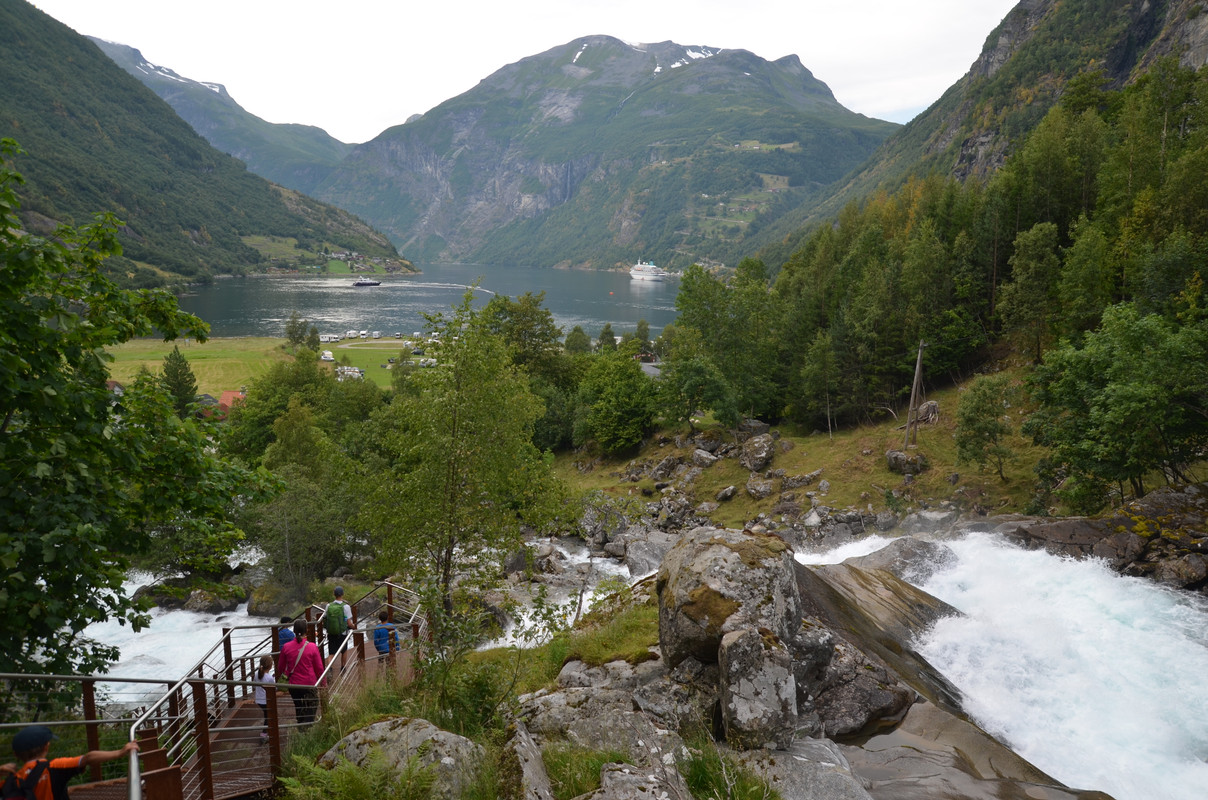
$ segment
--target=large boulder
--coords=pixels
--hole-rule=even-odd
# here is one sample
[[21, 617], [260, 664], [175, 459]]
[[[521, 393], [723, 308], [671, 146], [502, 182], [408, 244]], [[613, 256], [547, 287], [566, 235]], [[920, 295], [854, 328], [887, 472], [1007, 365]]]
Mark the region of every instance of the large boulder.
[[764, 433], [750, 438], [743, 443], [739, 461], [740, 465], [752, 472], [761, 472], [769, 466], [775, 453], [775, 441], [770, 434]]
[[690, 655], [705, 663], [716, 663], [722, 636], [731, 631], [747, 628], [764, 628], [783, 641], [795, 634], [802, 620], [791, 550], [783, 540], [773, 535], [703, 527], [684, 534], [666, 555], [655, 580], [659, 609], [659, 636], [662, 655], [671, 669]]
[[418, 759], [419, 766], [430, 773], [434, 780], [429, 796], [435, 800], [458, 800], [473, 781], [484, 755], [483, 748], [466, 738], [442, 730], [423, 719], [401, 717], [375, 723], [350, 733], [339, 741], [319, 759], [320, 767], [333, 768], [343, 759], [359, 767], [367, 766], [370, 755], [375, 749], [381, 752], [385, 765], [403, 774], [413, 757]]
[[720, 702], [721, 716], [727, 742], [736, 749], [747, 750], [760, 748], [785, 749], [791, 745], [797, 726], [797, 695], [790, 655], [781, 642], [769, 635], [753, 629], [728, 632], [722, 639], [719, 649]]

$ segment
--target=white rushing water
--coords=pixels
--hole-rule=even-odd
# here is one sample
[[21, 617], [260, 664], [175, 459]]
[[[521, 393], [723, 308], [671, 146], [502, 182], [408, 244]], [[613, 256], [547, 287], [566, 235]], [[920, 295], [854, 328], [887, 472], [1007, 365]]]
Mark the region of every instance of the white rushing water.
[[922, 589], [960, 609], [965, 615], [943, 620], [919, 643], [919, 651], [963, 692], [965, 709], [983, 727], [1035, 765], [1072, 788], [1104, 790], [1119, 800], [1203, 800], [1208, 788], [1208, 604], [1188, 594], [1165, 589], [1149, 581], [1118, 576], [1100, 562], [1057, 558], [1040, 551], [1025, 551], [984, 533], [947, 543], [958, 555], [957, 563], [927, 580]]
[[[959, 609], [964, 615], [943, 620], [916, 645], [924, 657], [963, 692], [966, 711], [986, 729], [1039, 768], [1070, 787], [1106, 791], [1118, 800], [1200, 800], [1208, 795], [1208, 602], [1188, 594], [1169, 590], [1145, 580], [1119, 577], [1098, 561], [1074, 561], [1014, 547], [989, 534], [975, 534], [945, 543], [958, 555], [956, 561], [920, 587]], [[115, 674], [132, 677], [180, 676], [218, 640], [220, 626], [253, 623], [243, 610], [217, 616], [180, 611], [154, 612], [151, 628], [137, 634], [112, 622], [91, 627], [89, 635], [123, 649]], [[893, 539], [871, 535], [825, 553], [799, 553], [796, 560], [809, 564], [832, 563], [873, 552]], [[603, 575], [627, 576], [623, 567], [610, 559], [595, 559], [592, 566]], [[571, 566], [587, 559], [586, 551], [563, 549]]]

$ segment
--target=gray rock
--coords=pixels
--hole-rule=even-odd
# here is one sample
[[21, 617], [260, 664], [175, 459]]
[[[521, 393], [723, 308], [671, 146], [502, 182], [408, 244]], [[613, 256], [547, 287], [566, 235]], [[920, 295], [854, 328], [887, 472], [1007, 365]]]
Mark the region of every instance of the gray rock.
[[715, 662], [722, 635], [730, 631], [746, 628], [766, 628], [783, 641], [796, 632], [801, 622], [800, 597], [796, 583], [791, 551], [783, 539], [770, 534], [756, 535], [725, 529], [702, 527], [683, 535], [665, 557], [655, 580], [658, 595], [660, 650], [671, 669], [690, 655], [706, 663]]
[[898, 450], [891, 450], [886, 453], [887, 466], [890, 472], [905, 475], [911, 475], [918, 474], [926, 470], [928, 465], [925, 456], [920, 453], [909, 453]]
[[797, 726], [797, 693], [790, 655], [779, 641], [754, 629], [727, 632], [721, 641], [718, 656], [721, 716], [727, 743], [736, 749], [747, 750], [761, 748], [784, 749], [791, 745]]
[[520, 785], [501, 786], [506, 796], [526, 800], [554, 800], [554, 794], [544, 763], [541, 751], [522, 722], [514, 720], [511, 731], [511, 736], [504, 746], [501, 756], [501, 782], [505, 782], [510, 778], [515, 779]]
[[760, 500], [765, 499], [773, 493], [773, 481], [761, 478], [753, 472], [747, 481], [745, 489], [748, 495], [755, 499]]
[[935, 510], [925, 510], [909, 514], [901, 521], [899, 526], [905, 534], [925, 533], [932, 533], [949, 528], [959, 517], [959, 511], [954, 509]]
[[800, 488], [810, 485], [819, 478], [824, 469], [819, 469], [812, 472], [800, 475], [789, 476], [785, 476], [782, 481], [781, 486], [782, 491]]
[[697, 448], [692, 455], [692, 463], [699, 467], [710, 467], [720, 459], [708, 451]]
[[775, 453], [775, 441], [770, 434], [764, 433], [752, 437], [743, 443], [739, 461], [740, 465], [753, 472], [761, 472], [769, 466]]
[[896, 539], [884, 548], [868, 555], [849, 559], [844, 563], [849, 563], [864, 570], [883, 569], [908, 582], [917, 584], [924, 582], [937, 570], [954, 562], [956, 556], [951, 549], [945, 545], [908, 536]]
[[706, 501], [701, 503], [696, 507], [695, 512], [698, 516], [707, 516], [713, 513], [720, 507], [718, 502], [710, 501]]
[[718, 492], [715, 499], [720, 502], [724, 502], [732, 499], [737, 493], [737, 488], [733, 485], [729, 485]]
[[672, 477], [677, 466], [681, 463], [679, 457], [673, 455], [669, 455], [662, 459], [650, 474], [651, 479], [658, 481], [664, 481], [668, 480]]
[[798, 739], [785, 752], [751, 751], [735, 754], [737, 760], [778, 792], [782, 800], [872, 800], [872, 796], [865, 790], [860, 780], [856, 777], [838, 745], [827, 739]]
[[673, 767], [664, 767], [640, 769], [628, 764], [606, 764], [601, 770], [601, 788], [591, 793], [581, 796], [575, 800], [667, 800], [671, 798], [690, 798], [691, 794], [679, 771]]
[[670, 534], [660, 531], [650, 531], [644, 538], [632, 540], [627, 544], [624, 554], [624, 559], [632, 578], [643, 577], [652, 573], [657, 570], [666, 554], [675, 543], [676, 537]]
[[717, 664], [705, 664], [690, 656], [669, 673], [663, 670], [650, 682], [638, 687], [633, 694], [634, 703], [638, 708], [663, 724], [677, 731], [693, 731], [706, 730], [712, 727], [719, 696], [719, 672]]
[[457, 800], [472, 782], [484, 755], [483, 748], [466, 738], [441, 730], [426, 720], [411, 718], [396, 718], [372, 724], [350, 733], [339, 741], [320, 758], [319, 765], [331, 769], [342, 759], [362, 767], [366, 765], [371, 751], [380, 750], [386, 765], [402, 773], [411, 758], [416, 756], [422, 768], [430, 771], [434, 778], [430, 796], [436, 800]]

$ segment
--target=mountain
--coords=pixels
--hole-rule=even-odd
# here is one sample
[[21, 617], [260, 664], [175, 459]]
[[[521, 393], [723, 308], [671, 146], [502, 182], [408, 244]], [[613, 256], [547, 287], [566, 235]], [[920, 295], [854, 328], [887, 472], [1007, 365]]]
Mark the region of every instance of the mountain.
[[604, 36], [584, 37], [500, 69], [471, 90], [359, 146], [314, 191], [315, 196], [366, 218], [418, 259], [587, 266], [627, 265], [644, 256], [669, 266], [740, 258], [748, 237], [785, 211], [810, 198], [863, 161], [897, 126], [850, 112], [792, 55], [771, 63], [746, 51], [662, 43], [637, 46]]
[[199, 82], [180, 76], [171, 69], [150, 63], [134, 48], [92, 37], [88, 37], [117, 64], [168, 103], [182, 119], [216, 148], [243, 161], [251, 171], [275, 183], [309, 194], [353, 148], [314, 126], [270, 123], [246, 111], [229, 94], [221, 84]]
[[136, 285], [148, 285], [262, 268], [269, 259], [251, 244], [271, 241], [278, 259], [313, 258], [324, 246], [397, 259], [397, 251], [385, 237], [349, 214], [250, 173], [241, 162], [214, 149], [156, 95], [117, 66], [91, 42], [22, 0], [1, 0], [0, 5], [0, 136], [15, 139], [26, 152], [14, 165], [27, 181], [20, 191], [23, 223], [33, 231], [51, 231], [56, 223], [84, 224], [100, 211], [112, 211], [123, 223], [120, 234], [125, 256], [112, 266]]
[[866, 197], [879, 188], [893, 190], [911, 176], [936, 172], [961, 178], [986, 178], [1002, 165], [1014, 145], [1033, 129], [1078, 76], [1100, 72], [1103, 88], [1118, 88], [1135, 79], [1163, 55], [1178, 54], [1184, 66], [1201, 67], [1208, 58], [1208, 14], [1201, 0], [1021, 0], [987, 37], [982, 52], [966, 74], [923, 113], [897, 131], [863, 165], [839, 185], [831, 196], [812, 207], [801, 207], [778, 220], [776, 234], [783, 243], [764, 252], [769, 262], [781, 262], [812, 225], [836, 214], [846, 203]]

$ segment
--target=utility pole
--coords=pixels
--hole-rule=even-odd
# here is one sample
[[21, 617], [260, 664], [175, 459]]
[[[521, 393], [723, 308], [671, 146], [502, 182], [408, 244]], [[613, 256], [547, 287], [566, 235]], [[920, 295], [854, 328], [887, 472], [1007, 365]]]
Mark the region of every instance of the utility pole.
[[920, 339], [918, 352], [907, 417], [905, 438], [903, 446], [904, 452], [911, 442], [912, 425], [915, 425], [915, 440], [917, 444], [917, 422], [915, 418], [916, 403], [921, 387], [921, 370], [923, 349], [928, 345]]

